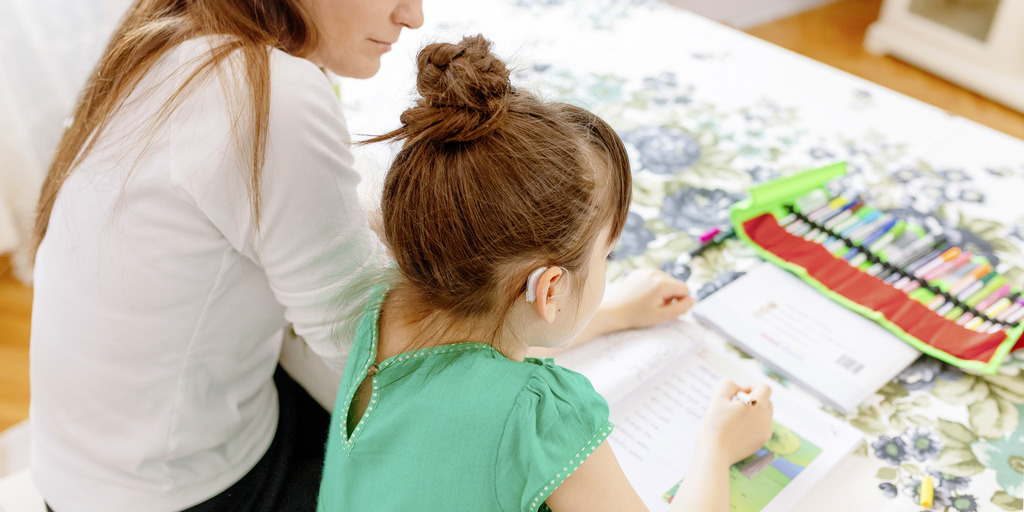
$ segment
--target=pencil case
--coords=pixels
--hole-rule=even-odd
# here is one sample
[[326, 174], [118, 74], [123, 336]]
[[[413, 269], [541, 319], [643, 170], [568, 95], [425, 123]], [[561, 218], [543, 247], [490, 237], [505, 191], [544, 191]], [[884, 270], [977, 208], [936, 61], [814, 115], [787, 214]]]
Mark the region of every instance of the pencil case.
[[[782, 224], [803, 215], [801, 222], [808, 220], [806, 213], [792, 207], [798, 200], [818, 189], [827, 194], [826, 183], [846, 173], [846, 163], [842, 162], [770, 181], [750, 189], [748, 198], [730, 207], [730, 219], [737, 236], [752, 246], [762, 258], [795, 274], [826, 297], [876, 322], [921, 352], [963, 369], [986, 374], [995, 373], [1007, 354], [1024, 345], [1020, 340], [1024, 323], [999, 321], [988, 317], [976, 302], [965, 301], [950, 293], [953, 282], [941, 279], [926, 281], [889, 262], [885, 250], [872, 251], [869, 244], [862, 245], [822, 226], [818, 226], [829, 239], [841, 240], [845, 251], [863, 252], [858, 265], [853, 265], [834, 250], [788, 231]], [[955, 303], [955, 309], [991, 324], [996, 332], [981, 332], [967, 328], [955, 319], [929, 308], [930, 301]], [[916, 282], [917, 288], [908, 294], [865, 270], [878, 265]], [[976, 268], [986, 261], [982, 256], [971, 256], [970, 260]], [[922, 231], [919, 226], [902, 225], [902, 229]]]

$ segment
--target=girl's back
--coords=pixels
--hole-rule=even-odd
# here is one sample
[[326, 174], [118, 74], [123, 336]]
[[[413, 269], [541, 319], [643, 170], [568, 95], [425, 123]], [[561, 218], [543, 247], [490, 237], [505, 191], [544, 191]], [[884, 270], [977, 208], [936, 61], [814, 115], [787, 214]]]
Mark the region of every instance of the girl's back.
[[[611, 432], [606, 404], [583, 376], [541, 360], [511, 361], [488, 344], [469, 342], [430, 347], [402, 353], [376, 364], [380, 301], [369, 307], [362, 321], [343, 378], [329, 432], [327, 454], [319, 508], [327, 510], [356, 510], [370, 504], [378, 510], [536, 510], [548, 494]], [[368, 373], [373, 374], [368, 403], [354, 428], [346, 429], [346, 419], [360, 383]]]

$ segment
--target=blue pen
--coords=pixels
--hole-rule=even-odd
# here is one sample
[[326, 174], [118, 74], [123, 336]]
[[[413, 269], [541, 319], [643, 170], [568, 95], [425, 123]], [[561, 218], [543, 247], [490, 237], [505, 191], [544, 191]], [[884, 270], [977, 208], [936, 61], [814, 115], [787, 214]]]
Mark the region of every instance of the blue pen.
[[843, 239], [835, 238], [831, 238], [831, 241], [825, 244], [826, 249], [833, 253], [837, 253], [845, 247], [847, 242], [844, 240], [856, 241], [862, 238], [868, 233], [870, 233], [879, 222], [878, 219], [881, 215], [880, 211], [875, 210], [864, 216], [866, 222], [859, 222], [842, 231], [839, 235]]
[[[884, 235], [886, 233], [895, 225], [898, 219], [894, 217], [868, 235], [860, 244], [862, 246], [869, 246]], [[859, 251], [859, 247], [852, 247], [844, 257], [846, 261], [852, 260], [854, 256], [856, 256]]]
[[[833, 226], [824, 226], [833, 228], [833, 232], [839, 232], [841, 237], [845, 237], [868, 222], [872, 222], [882, 214], [882, 210], [871, 210], [863, 215], [859, 218], [855, 218], [847, 222], [841, 222]], [[826, 231], [822, 231], [814, 241], [827, 247], [831, 243], [836, 242], [836, 237], [831, 236]]]

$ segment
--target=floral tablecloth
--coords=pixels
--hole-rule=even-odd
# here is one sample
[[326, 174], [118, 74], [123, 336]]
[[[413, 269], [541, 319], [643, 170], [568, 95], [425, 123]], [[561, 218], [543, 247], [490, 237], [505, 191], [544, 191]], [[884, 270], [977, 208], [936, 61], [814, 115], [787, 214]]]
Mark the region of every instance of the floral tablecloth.
[[[493, 0], [488, 2], [432, 0], [425, 5], [427, 22], [421, 30], [405, 34], [373, 80], [340, 82], [341, 94], [355, 140], [391, 129], [412, 97], [415, 52], [426, 42], [455, 40], [464, 34], [482, 33], [496, 43], [496, 50], [516, 66], [515, 82], [548, 98], [578, 103], [597, 112], [615, 127], [627, 145], [634, 168], [634, 203], [611, 270], [613, 277], [636, 267], [658, 267], [687, 280], [699, 296], [705, 296], [757, 263], [753, 251], [735, 239], [708, 251], [689, 266], [678, 262], [679, 255], [696, 247], [699, 234], [727, 223], [727, 209], [755, 183], [841, 160], [849, 162], [849, 173], [836, 187], [863, 190], [868, 203], [948, 234], [954, 241], [991, 259], [1018, 290], [1024, 288], [1024, 143], [699, 17], [652, 0]], [[864, 433], [864, 442], [804, 502], [801, 510], [921, 510], [917, 494], [922, 476], [930, 474], [936, 484], [933, 511], [1024, 510], [1024, 351], [1017, 352], [995, 376], [969, 375], [925, 355], [844, 419]], [[391, 153], [387, 147], [360, 147], [358, 166], [365, 171], [368, 195], [372, 197]]]

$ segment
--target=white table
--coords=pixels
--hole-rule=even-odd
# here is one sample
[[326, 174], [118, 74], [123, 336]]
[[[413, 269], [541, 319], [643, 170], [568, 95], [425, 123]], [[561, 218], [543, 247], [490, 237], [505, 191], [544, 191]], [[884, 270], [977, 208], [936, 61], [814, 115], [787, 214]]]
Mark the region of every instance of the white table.
[[[634, 204], [612, 274], [643, 266], [661, 267], [685, 277], [686, 269], [673, 263], [679, 254], [695, 247], [697, 235], [726, 222], [725, 209], [756, 182], [841, 160], [849, 161], [851, 172], [843, 184], [866, 189], [869, 204], [939, 224], [956, 241], [1003, 263], [1016, 290], [1024, 283], [1024, 146], [1023, 142], [704, 19], [651, 0], [622, 1], [512, 0], [487, 2], [438, 0], [425, 3], [427, 25], [403, 38], [386, 59], [381, 75], [369, 81], [343, 81], [342, 94], [354, 138], [391, 130], [411, 98], [414, 55], [424, 41], [453, 40], [464, 34], [482, 33], [496, 43], [497, 51], [518, 66], [515, 82], [551, 97], [584, 105], [608, 120], [626, 141], [634, 167]], [[806, 498], [801, 511], [919, 511], [913, 496], [924, 471], [936, 478], [936, 510], [1021, 510], [1024, 480], [1020, 470], [1024, 455], [1024, 358], [1019, 353], [1002, 369], [1006, 374], [986, 379], [965, 375], [930, 358], [921, 359], [846, 419], [864, 433], [864, 445], [831, 473], [828, 482]], [[693, 264], [690, 286], [704, 296], [754, 263], [752, 250], [733, 240]], [[364, 148], [359, 159], [373, 191], [390, 154], [385, 148]]]

